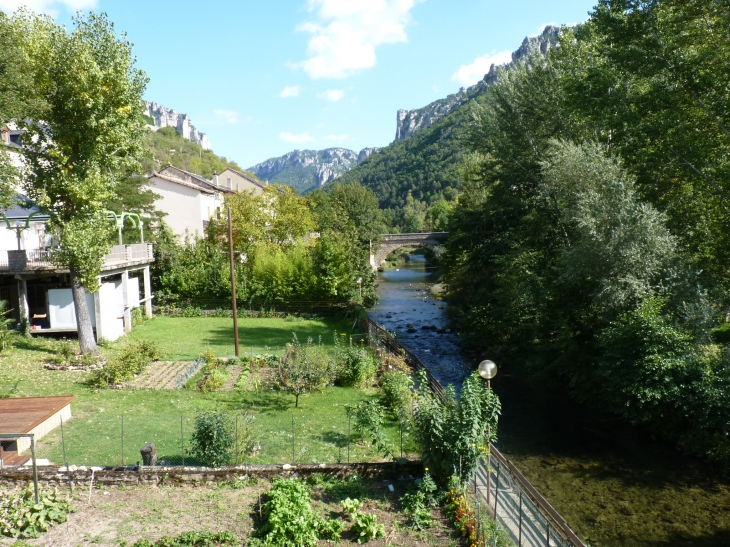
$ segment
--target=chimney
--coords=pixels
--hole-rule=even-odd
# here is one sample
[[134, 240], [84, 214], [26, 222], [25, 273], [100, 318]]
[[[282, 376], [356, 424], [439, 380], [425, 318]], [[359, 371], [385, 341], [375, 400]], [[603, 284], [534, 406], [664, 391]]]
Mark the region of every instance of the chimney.
[[2, 134], [2, 140], [5, 144], [9, 144], [10, 142], [10, 130], [8, 126], [3, 126], [1, 130]]
[[213, 181], [216, 186], [219, 186], [218, 175], [218, 174], [214, 172], [213, 177]]

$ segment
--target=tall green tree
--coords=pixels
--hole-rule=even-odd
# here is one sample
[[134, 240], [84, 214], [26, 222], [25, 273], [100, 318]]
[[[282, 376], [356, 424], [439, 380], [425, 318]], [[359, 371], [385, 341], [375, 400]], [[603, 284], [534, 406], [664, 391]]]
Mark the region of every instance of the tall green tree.
[[20, 11], [12, 19], [24, 28], [29, 38], [26, 45], [34, 86], [40, 98], [46, 105], [41, 117], [24, 122], [23, 151], [27, 163], [23, 190], [50, 218], [50, 226], [59, 233], [60, 250], [54, 254], [54, 262], [70, 271], [80, 345], [82, 352], [97, 351], [85, 297], [85, 291], [93, 292], [98, 289], [98, 277], [104, 258], [110, 247], [110, 228], [103, 211], [123, 173], [133, 169], [141, 152], [141, 140], [144, 128], [139, 112], [147, 78], [136, 66], [131, 44], [123, 33], [120, 37], [105, 14], [76, 15], [70, 33], [47, 17]]

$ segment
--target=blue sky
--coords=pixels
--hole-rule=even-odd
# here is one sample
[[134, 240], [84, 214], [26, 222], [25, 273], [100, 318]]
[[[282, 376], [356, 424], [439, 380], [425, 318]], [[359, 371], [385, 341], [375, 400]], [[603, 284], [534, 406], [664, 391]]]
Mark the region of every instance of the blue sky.
[[385, 146], [394, 139], [397, 109], [420, 107], [481, 79], [491, 60], [504, 61], [526, 36], [536, 36], [546, 24], [574, 23], [584, 21], [597, 0], [343, 0], [253, 0], [196, 2], [179, 0], [0, 0], [0, 9], [9, 13], [21, 4], [52, 15], [67, 25], [76, 9], [106, 11], [119, 31], [127, 31], [140, 65], [151, 79], [144, 97], [189, 115], [196, 127], [209, 136], [214, 151], [246, 167], [294, 149], [320, 149], [337, 146], [358, 150], [366, 146]]

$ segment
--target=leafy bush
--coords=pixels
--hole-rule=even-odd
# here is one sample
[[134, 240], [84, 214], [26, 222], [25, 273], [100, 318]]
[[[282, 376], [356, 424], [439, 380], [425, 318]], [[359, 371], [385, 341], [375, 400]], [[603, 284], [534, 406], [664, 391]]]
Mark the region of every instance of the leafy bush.
[[343, 510], [351, 519], [358, 510], [361, 507], [362, 503], [359, 499], [351, 499], [349, 497], [342, 501]]
[[383, 404], [387, 407], [394, 413], [398, 415], [404, 414], [406, 415], [410, 414], [412, 399], [412, 391], [414, 383], [411, 375], [397, 370], [387, 372], [382, 376], [380, 381], [381, 387], [381, 396]]
[[287, 547], [294, 545], [305, 547], [313, 547], [318, 544], [319, 539], [338, 540], [343, 529], [343, 523], [338, 520], [326, 520], [312, 510], [310, 492], [306, 485], [299, 479], [284, 479], [276, 478], [272, 488], [267, 494], [268, 500], [263, 507], [265, 523], [256, 534], [261, 541], [251, 543], [257, 545]]
[[366, 492], [363, 477], [358, 474], [354, 474], [342, 479], [332, 478], [328, 478], [325, 482], [323, 489], [327, 495], [335, 499], [354, 498], [361, 498]]
[[68, 500], [58, 495], [56, 491], [49, 493], [41, 493], [39, 504], [35, 504], [34, 491], [28, 486], [18, 494], [4, 493], [0, 498], [0, 534], [15, 538], [35, 538], [40, 537], [41, 533], [47, 531], [53, 524], [66, 522], [68, 513], [74, 511]]
[[274, 388], [295, 395], [295, 407], [298, 407], [299, 396], [314, 391], [320, 390], [332, 383], [333, 375], [333, 368], [331, 359], [327, 351], [321, 344], [315, 345], [310, 337], [306, 345], [302, 347], [295, 334], [291, 343], [287, 345], [284, 353], [274, 371], [272, 380]]
[[383, 428], [383, 422], [385, 418], [385, 410], [376, 400], [371, 400], [354, 405], [346, 405], [347, 413], [353, 420], [353, 429], [361, 435], [361, 439], [364, 443], [366, 436], [374, 446], [386, 456], [392, 454], [392, 448]]
[[371, 386], [374, 382], [378, 365], [376, 360], [370, 352], [364, 348], [352, 347], [344, 347], [340, 346], [337, 335], [335, 335], [336, 351], [335, 355], [337, 380], [338, 385], [350, 387], [357, 387], [361, 388]]
[[190, 454], [200, 462], [211, 467], [216, 467], [227, 464], [231, 461], [232, 452], [235, 446], [235, 439], [232, 426], [232, 420], [227, 414], [218, 412], [205, 412], [196, 416], [194, 430], [192, 436]]
[[152, 542], [146, 539], [140, 540], [134, 543], [132, 547], [205, 547], [236, 546], [241, 544], [235, 535], [228, 531], [212, 533], [210, 532], [185, 532], [175, 538], [166, 535], [156, 542]]
[[95, 387], [104, 387], [117, 385], [132, 378], [133, 376], [141, 373], [149, 364], [153, 360], [159, 359], [160, 355], [159, 349], [154, 342], [147, 340], [136, 341], [124, 347], [118, 356], [109, 360], [103, 368], [95, 371], [88, 382]]

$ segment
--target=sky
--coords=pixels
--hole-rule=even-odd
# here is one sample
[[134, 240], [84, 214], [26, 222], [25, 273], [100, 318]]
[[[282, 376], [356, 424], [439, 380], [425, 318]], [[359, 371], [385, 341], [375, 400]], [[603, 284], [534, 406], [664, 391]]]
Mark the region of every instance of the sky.
[[493, 63], [509, 62], [510, 52], [518, 48], [525, 37], [538, 35], [547, 24], [573, 24], [584, 21], [598, 0], [373, 0], [240, 0], [236, 1], [142, 0], [0, 0], [0, 8], [8, 14], [22, 4], [70, 26], [76, 10], [106, 12], [119, 32], [126, 32], [133, 45], [138, 65], [150, 78], [144, 98], [188, 114], [197, 128], [208, 135], [213, 150], [245, 168], [296, 149], [348, 148], [353, 150], [390, 144], [395, 137], [397, 109], [416, 109], [479, 81]]

